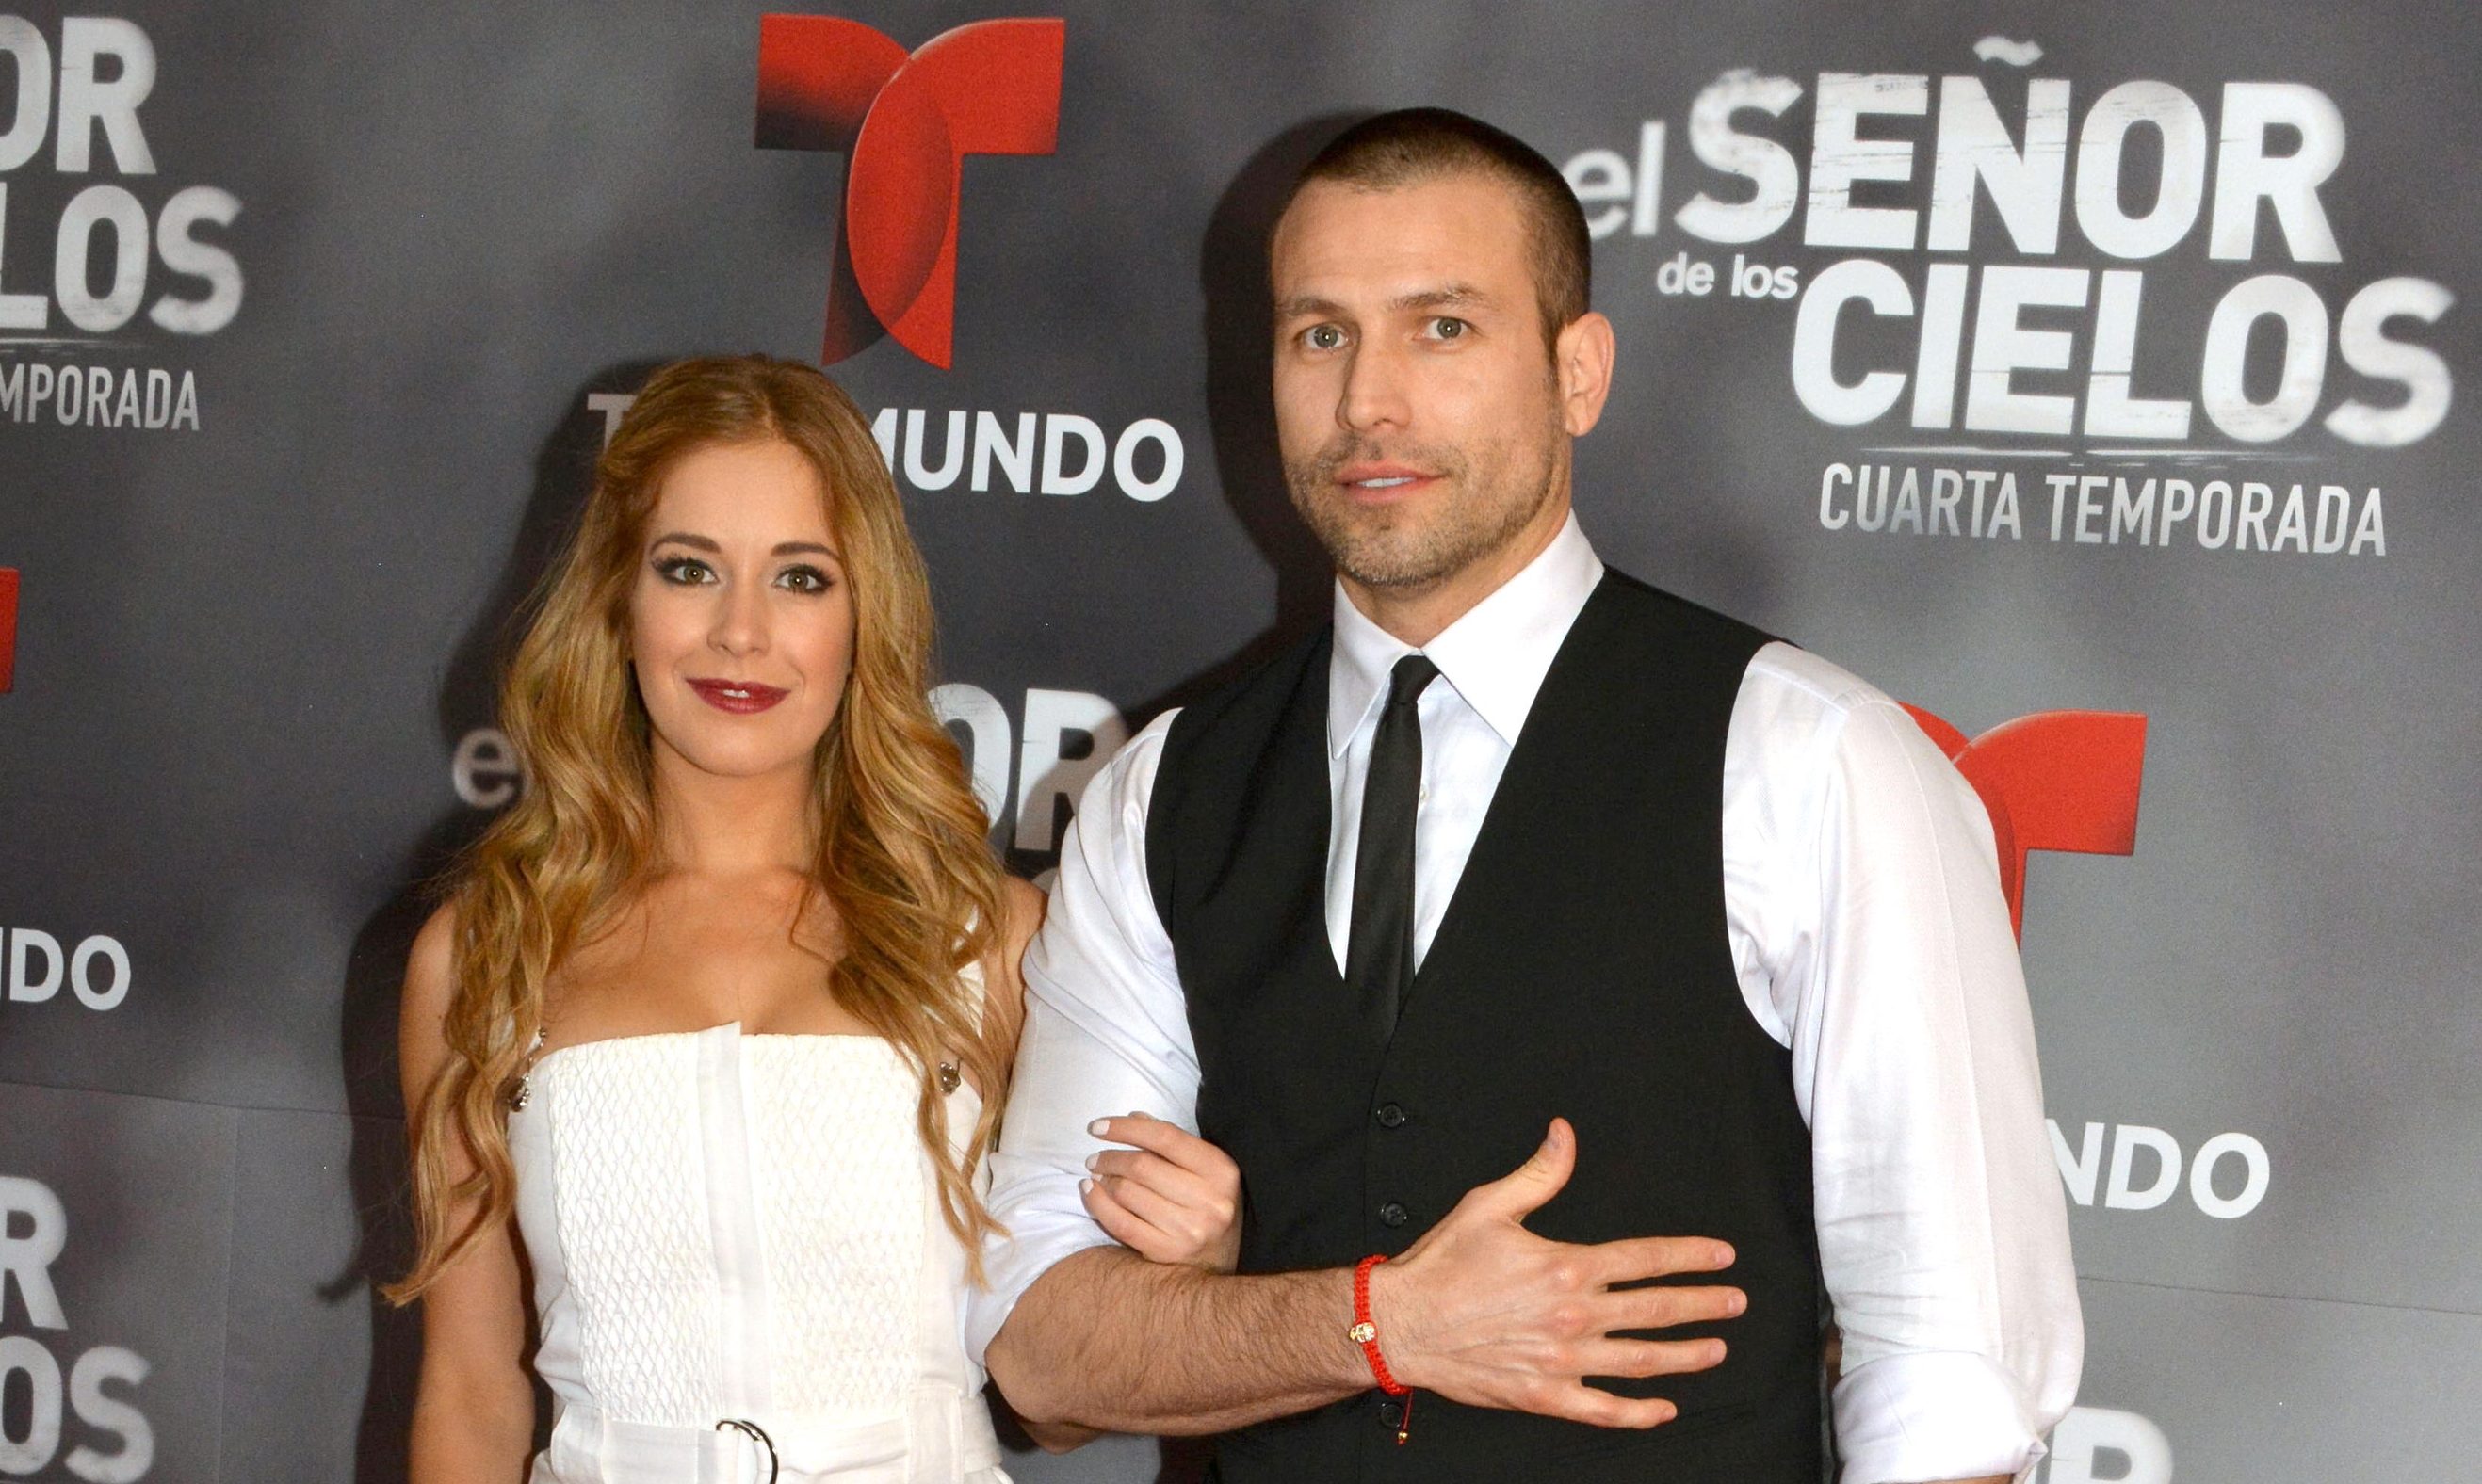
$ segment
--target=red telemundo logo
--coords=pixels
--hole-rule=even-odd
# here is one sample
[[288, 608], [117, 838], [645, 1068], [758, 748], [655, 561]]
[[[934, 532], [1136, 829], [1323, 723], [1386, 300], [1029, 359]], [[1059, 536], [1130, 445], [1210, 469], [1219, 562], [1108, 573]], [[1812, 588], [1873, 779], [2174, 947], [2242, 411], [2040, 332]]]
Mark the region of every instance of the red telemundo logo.
[[2143, 774], [2147, 717], [2137, 714], [2070, 711], [2039, 713], [2008, 721], [1969, 741], [1958, 728], [1920, 707], [1905, 708], [1974, 788], [1990, 816], [2013, 925], [2022, 937], [2025, 855], [2033, 849], [2126, 856], [2133, 853]]
[[6, 693], [13, 688], [14, 648], [18, 602], [19, 575], [16, 569], [0, 568], [0, 693]]
[[755, 143], [762, 148], [835, 151], [848, 156], [843, 214], [828, 300], [822, 364], [834, 364], [890, 334], [916, 356], [944, 370], [951, 367], [963, 157], [969, 155], [1048, 155], [1055, 150], [1065, 35], [1060, 19], [997, 19], [967, 24], [937, 37], [911, 54], [867, 24], [835, 17], [773, 14], [761, 18]]

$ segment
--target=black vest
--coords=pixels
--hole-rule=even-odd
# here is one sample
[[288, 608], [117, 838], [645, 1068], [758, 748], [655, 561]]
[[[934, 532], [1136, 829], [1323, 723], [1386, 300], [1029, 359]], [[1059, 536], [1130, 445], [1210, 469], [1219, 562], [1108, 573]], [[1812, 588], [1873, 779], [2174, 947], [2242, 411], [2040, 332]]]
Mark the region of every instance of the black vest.
[[1729, 1239], [1751, 1307], [1738, 1319], [1666, 1335], [1723, 1335], [1729, 1357], [1702, 1375], [1598, 1383], [1624, 1394], [1671, 1397], [1681, 1416], [1651, 1431], [1619, 1431], [1419, 1397], [1410, 1443], [1400, 1447], [1377, 1392], [1233, 1433], [1218, 1445], [1217, 1474], [1228, 1482], [1602, 1480], [1814, 1484], [1820, 1474], [1819, 1325], [1809, 1135], [1795, 1104], [1787, 1053], [1756, 1026], [1740, 996], [1728, 945], [1721, 866], [1721, 774], [1728, 723], [1746, 665], [1766, 636], [1607, 571], [1551, 664], [1391, 1039], [1377, 1045], [1334, 965], [1322, 905], [1330, 813], [1326, 731], [1331, 644], [1327, 632], [1175, 718], [1150, 799], [1147, 849], [1153, 896], [1174, 949], [1201, 1069], [1200, 1126], [1239, 1162], [1245, 1186], [1244, 1272], [1348, 1266], [1368, 1253], [1399, 1254], [1471, 1187], [1516, 1169], [1558, 1114], [1577, 1129], [1579, 1156], [1571, 1183], [1527, 1224], [1545, 1237], [1584, 1243], [1650, 1234]]

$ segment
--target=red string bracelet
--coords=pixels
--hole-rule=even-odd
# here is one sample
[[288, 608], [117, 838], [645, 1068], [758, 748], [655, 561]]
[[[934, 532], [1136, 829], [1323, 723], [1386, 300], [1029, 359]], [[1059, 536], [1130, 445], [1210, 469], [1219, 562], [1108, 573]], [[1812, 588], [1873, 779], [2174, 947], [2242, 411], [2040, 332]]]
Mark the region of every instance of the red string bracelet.
[[1410, 1432], [1412, 1391], [1392, 1377], [1379, 1347], [1377, 1328], [1371, 1315], [1369, 1286], [1371, 1269], [1388, 1259], [1383, 1255], [1373, 1255], [1359, 1262], [1354, 1272], [1354, 1323], [1347, 1333], [1348, 1339], [1360, 1345], [1379, 1389], [1386, 1395], [1405, 1398], [1395, 1433], [1398, 1445], [1406, 1445]]

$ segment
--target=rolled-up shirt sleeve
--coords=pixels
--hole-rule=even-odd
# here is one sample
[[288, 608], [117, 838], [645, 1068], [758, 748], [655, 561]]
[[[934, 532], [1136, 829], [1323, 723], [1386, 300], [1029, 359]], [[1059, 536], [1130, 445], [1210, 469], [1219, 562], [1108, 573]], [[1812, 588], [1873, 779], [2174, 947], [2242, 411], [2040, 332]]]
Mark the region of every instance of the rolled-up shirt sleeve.
[[1108, 1146], [1087, 1131], [1096, 1118], [1142, 1110], [1195, 1132], [1199, 1070], [1171, 945], [1152, 900], [1145, 860], [1147, 810], [1171, 712], [1142, 729], [1090, 782], [1066, 836], [1045, 920], [1024, 958], [1027, 1012], [999, 1145], [990, 1157], [990, 1206], [1007, 1233], [985, 1245], [987, 1288], [969, 1290], [964, 1317], [967, 1350], [979, 1361], [1023, 1293], [1052, 1265], [1073, 1253], [1112, 1241], [1083, 1208], [1079, 1188], [1088, 1157]]
[[1753, 1014], [1791, 1049], [1796, 1095], [1809, 1123], [1821, 1269], [1844, 1341], [1833, 1405], [1844, 1484], [1885, 1484], [2028, 1474], [2074, 1395], [2082, 1359], [2082, 1329], [2061, 1188], [2046, 1133], [2032, 1022], [1987, 816], [1970, 787], [1899, 706], [1814, 657], [1774, 645], [1755, 662], [1735, 711], [1727, 763], [1727, 882], [1734, 948]]

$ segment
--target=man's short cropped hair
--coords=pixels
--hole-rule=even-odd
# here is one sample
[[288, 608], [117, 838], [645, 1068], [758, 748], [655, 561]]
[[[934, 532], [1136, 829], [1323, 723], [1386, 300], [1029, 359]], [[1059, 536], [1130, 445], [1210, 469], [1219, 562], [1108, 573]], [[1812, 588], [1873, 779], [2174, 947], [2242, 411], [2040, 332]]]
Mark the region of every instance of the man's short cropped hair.
[[1303, 169], [1293, 193], [1317, 180], [1380, 192], [1463, 173], [1488, 174], [1512, 188], [1527, 223], [1529, 258], [1547, 347], [1560, 330], [1591, 308], [1591, 240], [1583, 210], [1567, 181], [1550, 162], [1521, 140], [1479, 119], [1445, 108], [1424, 107], [1383, 113], [1354, 125], [1324, 146]]

